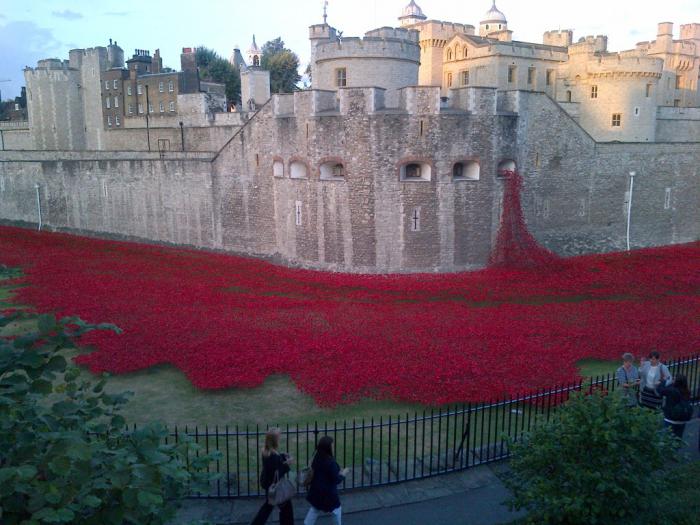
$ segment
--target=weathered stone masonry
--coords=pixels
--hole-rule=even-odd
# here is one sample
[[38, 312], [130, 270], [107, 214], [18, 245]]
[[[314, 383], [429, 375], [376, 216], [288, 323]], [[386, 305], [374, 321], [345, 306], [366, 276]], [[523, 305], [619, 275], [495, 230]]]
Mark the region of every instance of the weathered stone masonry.
[[[694, 241], [700, 238], [700, 143], [595, 143], [566, 112], [544, 94], [519, 91], [499, 92], [490, 88], [453, 89], [449, 107], [441, 107], [438, 87], [411, 87], [400, 90], [398, 109], [384, 108], [384, 90], [377, 88], [346, 88], [337, 92], [311, 91], [275, 96], [216, 154], [168, 152], [164, 158], [143, 152], [0, 152], [0, 220], [27, 223], [37, 223], [35, 184], [39, 184], [45, 224], [52, 228], [112, 235], [265, 256], [275, 256], [287, 263], [313, 268], [355, 272], [454, 271], [485, 266], [498, 228], [503, 185], [497, 174], [499, 163], [512, 160], [524, 176], [523, 204], [527, 223], [537, 240], [563, 255], [619, 249], [625, 247], [626, 205], [630, 169], [637, 172], [633, 197], [631, 243], [635, 247]], [[453, 169], [455, 163], [479, 162], [479, 180], [454, 180]], [[337, 176], [321, 179], [321, 165], [335, 167]], [[421, 176], [401, 181], [411, 165], [419, 167]]]

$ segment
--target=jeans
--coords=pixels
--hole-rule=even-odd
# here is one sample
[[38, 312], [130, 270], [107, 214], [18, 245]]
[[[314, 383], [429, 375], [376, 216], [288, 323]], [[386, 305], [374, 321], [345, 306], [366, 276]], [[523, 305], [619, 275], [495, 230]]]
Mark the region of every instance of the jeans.
[[[309, 510], [304, 520], [304, 525], [314, 525], [316, 522], [319, 516], [326, 513], [317, 509], [312, 506], [310, 506]], [[335, 525], [341, 525], [341, 516], [342, 514], [341, 507], [338, 507], [331, 512], [334, 518]]]
[[[267, 492], [265, 496], [265, 501], [254, 518], [251, 525], [265, 525], [275, 506], [269, 504], [267, 501]], [[293, 525], [294, 521], [293, 508], [291, 500], [279, 505], [280, 515], [280, 525]]]

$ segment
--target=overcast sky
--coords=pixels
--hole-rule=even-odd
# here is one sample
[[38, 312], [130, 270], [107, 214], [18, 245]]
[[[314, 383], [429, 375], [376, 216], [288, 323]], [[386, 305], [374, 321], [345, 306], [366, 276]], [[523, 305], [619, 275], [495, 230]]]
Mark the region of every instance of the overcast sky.
[[[107, 45], [109, 38], [116, 40], [129, 58], [135, 48], [153, 50], [160, 47], [165, 65], [179, 69], [179, 55], [182, 47], [206, 45], [228, 58], [237, 43], [245, 54], [254, 33], [259, 44], [280, 36], [290, 48], [298, 54], [304, 70], [309, 59], [308, 26], [322, 21], [322, 0], [205, 0], [169, 2], [142, 0], [101, 1], [97, 0], [1, 0], [0, 5], [0, 80], [12, 80], [0, 83], [3, 99], [17, 96], [24, 82], [22, 70], [26, 65], [34, 66], [38, 59], [50, 57], [67, 58], [69, 49]], [[552, 29], [575, 29], [575, 39], [588, 34], [607, 34], [611, 51], [632, 48], [637, 41], [653, 39], [656, 34], [656, 24], [661, 21], [674, 21], [676, 38], [681, 23], [700, 22], [700, 0], [530, 0], [497, 0], [498, 8], [504, 12], [517, 40], [540, 42], [544, 31]], [[402, 9], [410, 0], [329, 0], [328, 22], [343, 31], [346, 36], [359, 35], [375, 27], [396, 26]], [[429, 18], [477, 25], [490, 6], [491, 0], [417, 0]]]

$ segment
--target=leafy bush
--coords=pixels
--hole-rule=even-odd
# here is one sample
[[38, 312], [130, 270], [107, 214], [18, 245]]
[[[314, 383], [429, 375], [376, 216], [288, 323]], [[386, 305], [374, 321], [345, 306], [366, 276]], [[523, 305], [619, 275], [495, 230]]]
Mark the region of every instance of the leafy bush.
[[671, 433], [662, 428], [659, 414], [640, 408], [628, 408], [619, 396], [596, 392], [590, 395], [575, 394], [568, 402], [557, 410], [548, 422], [543, 421], [516, 443], [512, 443], [512, 477], [504, 481], [514, 494], [509, 503], [512, 509], [527, 509], [529, 523], [578, 524], [643, 523], [646, 517], [654, 514], [653, 503], [658, 500], [658, 495], [668, 491], [672, 482], [666, 475], [666, 467], [673, 464], [678, 446]]
[[206, 481], [206, 475], [188, 472], [187, 463], [195, 471], [203, 468], [212, 457], [195, 454], [195, 446], [188, 441], [167, 445], [162, 444], [167, 431], [162, 425], [154, 424], [132, 432], [125, 432], [125, 422], [118, 412], [129, 396], [108, 394], [104, 390], [104, 379], [96, 384], [80, 379], [80, 371], [67, 361], [66, 352], [74, 347], [73, 341], [84, 333], [96, 329], [118, 330], [112, 325], [89, 325], [76, 318], [67, 318], [60, 321], [49, 315], [15, 314], [0, 317], [0, 331], [15, 321], [37, 320], [38, 330], [18, 337], [0, 336], [0, 522], [7, 525], [49, 523], [93, 524], [163, 524], [175, 514], [176, 500]]

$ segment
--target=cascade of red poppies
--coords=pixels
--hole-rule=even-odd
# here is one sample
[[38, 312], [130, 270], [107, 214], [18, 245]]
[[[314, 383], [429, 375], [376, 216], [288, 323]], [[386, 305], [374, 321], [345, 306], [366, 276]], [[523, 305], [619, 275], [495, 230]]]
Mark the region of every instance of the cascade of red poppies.
[[44, 312], [79, 316], [90, 322], [111, 322], [123, 329], [123, 333], [91, 332], [81, 342], [94, 348], [76, 360], [94, 372], [126, 373], [168, 363], [184, 372], [197, 389], [254, 388], [273, 375], [287, 374], [299, 388], [321, 405], [332, 406], [365, 398], [390, 399], [434, 405], [488, 399], [572, 381], [577, 377], [576, 361], [584, 358], [617, 359], [624, 351], [640, 355], [659, 349], [665, 359], [695, 354], [700, 346], [700, 243], [565, 259], [566, 264], [510, 268], [501, 267], [459, 274], [375, 276], [317, 272], [281, 267], [260, 260], [207, 252], [119, 242], [0, 226], [0, 264], [23, 269], [14, 301]]
[[503, 206], [500, 226], [497, 238], [491, 254], [489, 264], [493, 267], [534, 267], [551, 264], [559, 259], [554, 253], [539, 245], [528, 229], [524, 219], [521, 204], [522, 176], [516, 171], [505, 170], [499, 173], [505, 179], [504, 184]]

